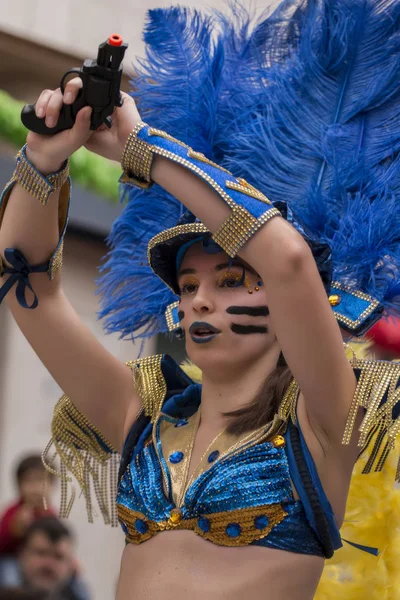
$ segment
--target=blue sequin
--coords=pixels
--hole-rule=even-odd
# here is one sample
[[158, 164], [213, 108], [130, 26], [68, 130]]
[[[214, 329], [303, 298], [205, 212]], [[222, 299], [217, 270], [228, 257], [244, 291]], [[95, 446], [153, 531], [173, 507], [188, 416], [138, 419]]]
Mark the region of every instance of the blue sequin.
[[[191, 483], [185, 495], [183, 510], [183, 520], [193, 522], [192, 526], [200, 536], [213, 537], [212, 515], [216, 513], [227, 513], [241, 509], [245, 520], [247, 507], [252, 510], [258, 505], [257, 518], [267, 514], [261, 505], [281, 504], [286, 499], [285, 510], [288, 514], [281, 523], [275, 526], [265, 536], [265, 529], [257, 529], [254, 516], [250, 522], [256, 539], [250, 543], [260, 546], [323, 556], [321, 546], [308, 522], [301, 502], [293, 501], [288, 460], [284, 449], [277, 451], [270, 442], [264, 442], [244, 449], [215, 463]], [[174, 506], [169, 491], [167, 495], [163, 484], [164, 474], [167, 479], [167, 491], [171, 489], [169, 466], [172, 470], [168, 454], [163, 457], [160, 430], [162, 422], [169, 421], [172, 427], [183, 418], [174, 418], [163, 414], [155, 426], [155, 443], [146, 448], [141, 447], [130, 463], [120, 482], [117, 501], [119, 505], [134, 513], [133, 526], [138, 517], [148, 525], [147, 535], [136, 533], [139, 542], [150, 534], [150, 524], [166, 522]], [[240, 545], [248, 545], [240, 536], [241, 516], [232, 516], [228, 528], [223, 527], [226, 543], [233, 539]], [[125, 523], [120, 523], [130, 539], [129, 533]], [[151, 430], [145, 430], [142, 435], [147, 439]], [[152, 535], [158, 534], [156, 528]]]
[[183, 419], [179, 421], [175, 424], [175, 427], [181, 427], [187, 425], [188, 421], [185, 419]]
[[227, 535], [233, 538], [234, 538], [238, 537], [241, 533], [241, 528], [239, 524], [235, 523], [231, 523], [226, 527], [226, 531]]
[[215, 461], [219, 456], [220, 452], [218, 450], [214, 450], [216, 451], [211, 452], [209, 456], [208, 457], [208, 462], [211, 463]]
[[269, 520], [267, 516], [265, 515], [260, 515], [255, 518], [254, 521], [255, 528], [261, 530], [268, 526], [269, 522]]
[[210, 520], [204, 517], [200, 517], [202, 518], [199, 518], [197, 523], [199, 528], [204, 532], [206, 533], [210, 531]]
[[135, 529], [141, 534], [142, 534], [146, 533], [148, 529], [148, 524], [147, 526], [146, 522], [141, 519], [136, 519], [135, 524]]
[[178, 451], [173, 453], [169, 456], [169, 461], [174, 464], [177, 464], [181, 462], [184, 457], [184, 455], [182, 452]]

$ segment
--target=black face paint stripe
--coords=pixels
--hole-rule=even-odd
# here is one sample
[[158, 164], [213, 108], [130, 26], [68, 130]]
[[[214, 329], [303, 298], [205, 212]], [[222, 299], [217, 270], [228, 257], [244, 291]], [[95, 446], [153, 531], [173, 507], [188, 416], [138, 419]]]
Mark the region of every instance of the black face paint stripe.
[[269, 309], [265, 304], [260, 306], [256, 306], [252, 307], [248, 306], [232, 306], [228, 307], [226, 312], [229, 314], [243, 315], [254, 316], [254, 317], [263, 316], [265, 317], [269, 315]]
[[266, 327], [261, 326], [243, 325], [232, 323], [231, 325], [231, 329], [234, 333], [239, 334], [245, 335], [248, 334], [264, 334], [268, 333], [268, 328]]
[[185, 314], [183, 310], [179, 310], [178, 313], [178, 317], [180, 322], [183, 318], [184, 318]]

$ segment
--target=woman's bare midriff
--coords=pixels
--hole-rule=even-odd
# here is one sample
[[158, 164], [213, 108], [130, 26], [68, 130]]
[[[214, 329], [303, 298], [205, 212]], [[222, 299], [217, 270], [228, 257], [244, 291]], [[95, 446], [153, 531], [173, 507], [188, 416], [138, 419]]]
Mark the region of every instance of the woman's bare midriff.
[[165, 531], [138, 546], [131, 544], [127, 545], [123, 553], [120, 578], [116, 600], [204, 600], [208, 598], [215, 600], [312, 600], [323, 568], [324, 562], [322, 558], [260, 547], [250, 547], [230, 548], [217, 546], [197, 536], [192, 531]]

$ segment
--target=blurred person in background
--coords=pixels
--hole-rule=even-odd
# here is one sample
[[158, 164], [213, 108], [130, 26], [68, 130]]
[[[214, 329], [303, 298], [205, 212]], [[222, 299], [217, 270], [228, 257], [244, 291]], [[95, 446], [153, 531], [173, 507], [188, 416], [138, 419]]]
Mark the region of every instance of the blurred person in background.
[[387, 317], [385, 318], [381, 318], [366, 334], [367, 339], [372, 343], [370, 350], [374, 357], [380, 360], [389, 360], [391, 361], [400, 359], [400, 319], [393, 317]]
[[[17, 489], [18, 499], [5, 509], [0, 519], [0, 582], [11, 585], [15, 584], [15, 579], [17, 555], [28, 527], [36, 520], [48, 515], [55, 514], [51, 506], [51, 500], [54, 484], [54, 476], [50, 473], [47, 478], [46, 486], [44, 486], [46, 472], [39, 454], [31, 454], [23, 458], [17, 465], [14, 473]], [[46, 502], [47, 509], [44, 504], [44, 498]]]
[[[18, 559], [17, 566], [14, 577], [14, 585], [22, 586], [29, 590], [38, 591], [44, 594], [44, 598], [54, 600], [88, 600], [89, 596], [85, 587], [76, 572], [76, 563], [74, 555], [73, 538], [70, 530], [56, 517], [48, 516], [34, 522], [27, 530]], [[10, 586], [10, 582], [0, 582], [0, 587], [5, 584]]]
[[44, 516], [55, 514], [52, 508], [44, 508], [44, 493], [46, 497], [46, 505], [50, 507], [55, 478], [50, 473], [44, 490], [45, 470], [40, 455], [33, 454], [26, 457], [19, 462], [15, 471], [15, 478], [17, 486], [18, 499], [7, 508], [3, 513], [0, 520], [0, 561], [6, 557], [16, 557], [27, 529], [35, 520]]

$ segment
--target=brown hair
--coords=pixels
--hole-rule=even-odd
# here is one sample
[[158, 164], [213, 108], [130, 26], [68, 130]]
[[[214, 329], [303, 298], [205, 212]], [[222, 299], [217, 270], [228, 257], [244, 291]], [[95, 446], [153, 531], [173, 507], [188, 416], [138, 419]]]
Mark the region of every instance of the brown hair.
[[[43, 471], [43, 474], [45, 474], [46, 470], [43, 464], [42, 459], [40, 454], [35, 454], [27, 456], [19, 462], [15, 470], [15, 478], [18, 486], [24, 478], [26, 474], [32, 471]], [[50, 481], [54, 481], [55, 477], [52, 473], [48, 473], [47, 476]]]
[[292, 375], [282, 353], [280, 353], [276, 368], [270, 374], [263, 383], [253, 401], [246, 406], [237, 410], [225, 413], [223, 415], [233, 418], [227, 428], [228, 433], [239, 435], [258, 428], [271, 422], [278, 410], [283, 397], [292, 379]]

